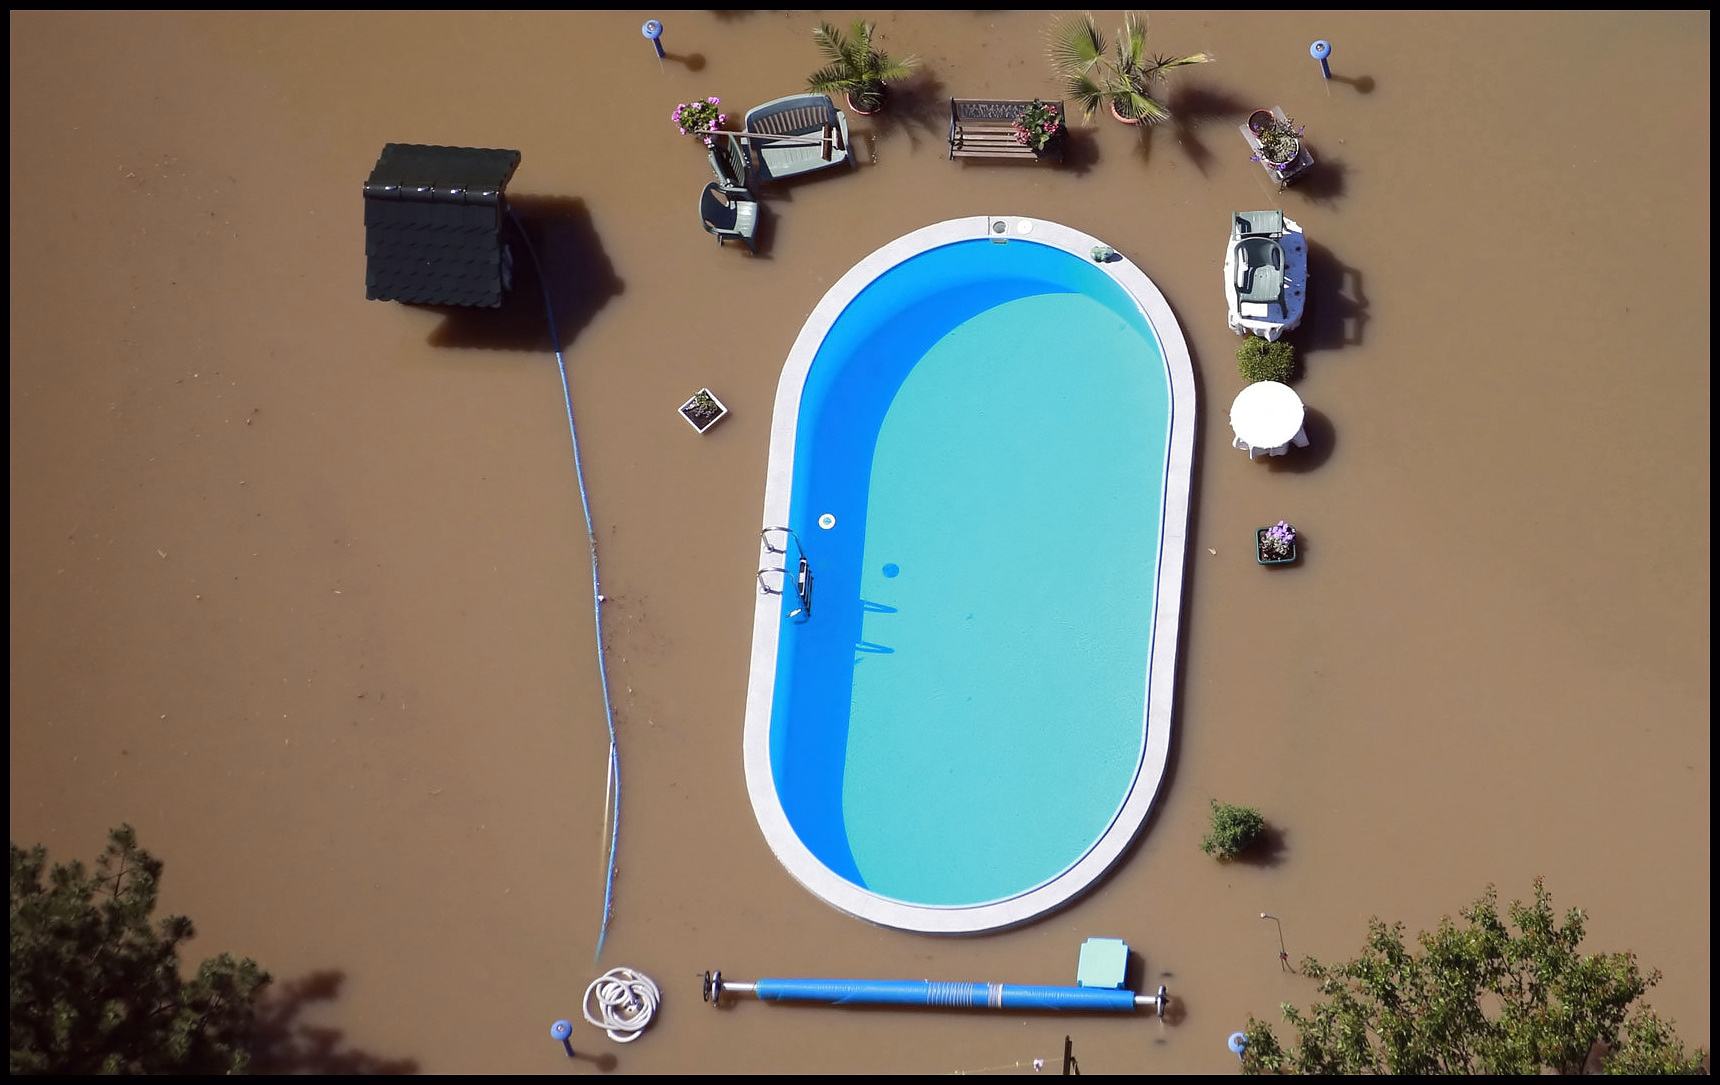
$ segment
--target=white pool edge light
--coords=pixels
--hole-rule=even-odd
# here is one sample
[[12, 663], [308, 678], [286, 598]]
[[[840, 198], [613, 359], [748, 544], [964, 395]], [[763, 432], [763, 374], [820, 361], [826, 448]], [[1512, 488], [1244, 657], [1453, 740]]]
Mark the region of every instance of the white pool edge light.
[[[1107, 274], [1134, 300], [1159, 341], [1171, 388], [1171, 414], [1154, 625], [1147, 671], [1146, 734], [1141, 760], [1127, 795], [1109, 827], [1077, 862], [1050, 880], [1009, 898], [972, 905], [930, 906], [899, 901], [868, 891], [835, 874], [801, 842], [780, 803], [770, 760], [770, 736], [782, 602], [776, 595], [757, 595], [743, 738], [743, 757], [749, 800], [767, 843], [789, 873], [816, 896], [847, 913], [887, 927], [927, 933], [972, 933], [1016, 926], [1063, 906], [1099, 880], [1123, 853], [1149, 816], [1164, 775], [1169, 749], [1196, 419], [1192, 364], [1185, 339], [1164, 295], [1140, 268], [1124, 257], [1095, 265], [1090, 254], [1101, 241], [1078, 230], [1042, 219], [981, 215], [938, 222], [891, 241], [860, 261], [832, 286], [814, 308], [790, 350], [780, 378], [773, 410], [762, 525], [767, 528], [788, 523], [795, 446], [802, 391], [813, 361], [831, 327], [860, 292], [890, 269], [922, 252], [963, 241], [988, 239], [999, 243], [1044, 245], [1062, 250]], [[760, 566], [769, 558], [761, 541]]]

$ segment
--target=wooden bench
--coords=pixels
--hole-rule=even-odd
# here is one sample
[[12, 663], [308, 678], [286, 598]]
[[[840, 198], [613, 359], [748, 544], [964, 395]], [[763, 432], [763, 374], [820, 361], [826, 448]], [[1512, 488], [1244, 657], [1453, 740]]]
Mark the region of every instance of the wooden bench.
[[[979, 157], [1038, 161], [1043, 158], [1061, 159], [1065, 138], [1061, 132], [1042, 155], [1016, 139], [1014, 122], [1026, 108], [1032, 104], [1031, 100], [989, 100], [952, 98], [950, 104], [949, 157]], [[1058, 101], [1058, 113], [1066, 119], [1068, 113]]]

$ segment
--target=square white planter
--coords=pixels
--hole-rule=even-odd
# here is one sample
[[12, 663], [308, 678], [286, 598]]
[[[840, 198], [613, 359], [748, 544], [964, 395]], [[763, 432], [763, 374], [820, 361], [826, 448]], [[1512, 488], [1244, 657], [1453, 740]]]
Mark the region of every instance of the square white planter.
[[[698, 433], [702, 434], [710, 429], [728, 413], [728, 408], [707, 388], [701, 388], [698, 392], [681, 406], [678, 413]], [[716, 408], [716, 413], [704, 418], [702, 422], [695, 420], [697, 413], [695, 409], [701, 397], [707, 397]]]

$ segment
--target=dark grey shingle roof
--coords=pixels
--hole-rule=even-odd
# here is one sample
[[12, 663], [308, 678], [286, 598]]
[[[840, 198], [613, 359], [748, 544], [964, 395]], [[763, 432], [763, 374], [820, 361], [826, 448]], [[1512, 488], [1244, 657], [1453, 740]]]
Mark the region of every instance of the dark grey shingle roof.
[[366, 283], [367, 299], [493, 307], [501, 304], [503, 295], [501, 234], [505, 186], [521, 159], [518, 151], [400, 144], [386, 145], [365, 185]]

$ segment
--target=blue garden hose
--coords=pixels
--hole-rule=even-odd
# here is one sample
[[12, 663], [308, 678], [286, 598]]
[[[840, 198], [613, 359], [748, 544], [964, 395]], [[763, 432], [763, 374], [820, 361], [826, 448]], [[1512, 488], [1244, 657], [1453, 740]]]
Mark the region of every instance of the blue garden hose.
[[566, 366], [555, 321], [552, 297], [535, 249], [518, 216], [510, 206], [509, 216], [522, 239], [536, 271], [543, 297], [551, 342], [560, 375], [576, 477], [588, 538], [592, 577], [596, 654], [609, 739], [609, 756], [607, 793], [610, 801], [604, 815], [610, 826], [610, 834], [602, 916], [593, 961], [601, 958], [613, 905], [613, 891], [618, 841], [621, 784], [616, 730], [605, 661], [602, 615], [602, 596], [599, 579], [597, 546], [589, 498], [585, 482]]

